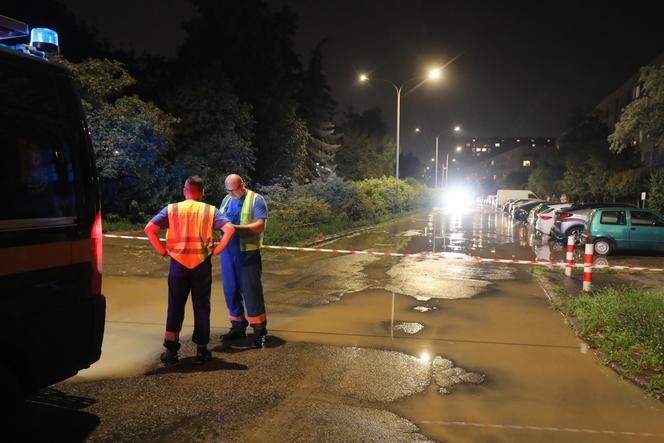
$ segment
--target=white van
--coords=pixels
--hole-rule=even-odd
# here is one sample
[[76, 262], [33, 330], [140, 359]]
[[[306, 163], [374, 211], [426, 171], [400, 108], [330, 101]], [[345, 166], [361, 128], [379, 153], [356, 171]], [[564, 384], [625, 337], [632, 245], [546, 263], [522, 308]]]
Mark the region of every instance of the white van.
[[505, 189], [498, 189], [496, 196], [496, 203], [497, 207], [501, 207], [506, 201], [511, 199], [515, 200], [520, 199], [539, 199], [536, 194], [529, 190]]

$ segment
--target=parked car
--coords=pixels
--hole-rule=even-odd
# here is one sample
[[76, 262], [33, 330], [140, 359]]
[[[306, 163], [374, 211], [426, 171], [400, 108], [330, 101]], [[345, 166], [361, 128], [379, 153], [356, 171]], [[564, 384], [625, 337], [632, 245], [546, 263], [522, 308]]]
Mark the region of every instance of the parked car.
[[529, 201], [515, 206], [514, 212], [514, 216], [515, 220], [525, 223], [527, 222], [528, 215], [531, 209], [541, 204], [543, 202], [540, 200], [535, 200], [533, 201]]
[[535, 227], [536, 231], [544, 235], [549, 236], [554, 223], [557, 217], [557, 211], [570, 206], [570, 203], [561, 203], [552, 205], [537, 214], [537, 219], [535, 223]]
[[511, 204], [515, 202], [516, 200], [509, 199], [511, 200], [507, 200], [504, 204], [503, 202], [503, 207], [502, 205], [503, 212], [509, 212], [509, 208]]
[[538, 201], [539, 200], [531, 199], [519, 199], [514, 201], [509, 205], [508, 209], [508, 213], [512, 216], [514, 216], [515, 209], [521, 205], [530, 202], [534, 201]]
[[578, 243], [581, 239], [582, 234], [586, 229], [585, 225], [591, 210], [599, 208], [622, 207], [632, 207], [634, 206], [621, 203], [591, 202], [593, 203], [580, 203], [574, 204], [567, 209], [558, 211], [556, 219], [550, 232], [551, 236], [560, 240], [565, 239], [572, 234]]
[[558, 202], [545, 201], [540, 203], [531, 209], [528, 215], [527, 224], [534, 226], [537, 220], [537, 215], [541, 212], [546, 210], [553, 205], [560, 203]]
[[584, 237], [587, 242], [592, 243], [597, 254], [607, 255], [619, 249], [626, 249], [642, 251], [664, 251], [664, 219], [659, 215], [646, 209], [630, 207], [613, 207], [611, 208], [601, 208], [592, 210], [588, 217], [588, 228], [584, 233]]
[[509, 189], [498, 189], [496, 196], [498, 205], [501, 205], [509, 199], [515, 200], [520, 199], [536, 199], [538, 198], [536, 194], [529, 190]]

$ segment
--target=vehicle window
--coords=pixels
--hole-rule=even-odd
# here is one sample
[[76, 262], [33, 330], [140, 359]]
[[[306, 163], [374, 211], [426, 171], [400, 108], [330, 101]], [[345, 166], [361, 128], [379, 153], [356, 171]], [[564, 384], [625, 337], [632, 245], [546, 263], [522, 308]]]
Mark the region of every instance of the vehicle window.
[[649, 212], [643, 211], [631, 211], [631, 219], [632, 225], [647, 226], [660, 226], [660, 221], [656, 215]]
[[0, 206], [0, 221], [43, 218], [71, 217], [75, 215], [76, 207], [74, 155], [74, 142], [60, 108], [54, 76], [46, 69], [35, 70], [22, 64], [0, 63], [0, 140], [3, 154], [0, 181], [4, 194], [5, 204]]
[[529, 193], [528, 196], [528, 198], [537, 198], [536, 195], [535, 195], [531, 193]]
[[601, 213], [600, 222], [601, 224], [616, 225], [626, 225], [626, 218], [625, 211], [605, 211]]

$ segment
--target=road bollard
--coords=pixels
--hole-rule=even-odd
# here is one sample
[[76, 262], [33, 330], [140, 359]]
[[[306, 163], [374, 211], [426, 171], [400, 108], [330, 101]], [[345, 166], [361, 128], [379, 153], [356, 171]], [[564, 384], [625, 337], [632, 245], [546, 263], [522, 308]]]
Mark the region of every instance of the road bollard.
[[574, 236], [571, 235], [567, 237], [566, 261], [566, 265], [564, 273], [568, 277], [572, 277], [572, 271], [574, 263], [574, 258], [573, 256], [574, 252], [575, 240]]
[[591, 243], [587, 243], [585, 246], [585, 260], [584, 267], [583, 288], [583, 292], [590, 292], [592, 283], [592, 271], [593, 259], [594, 245]]

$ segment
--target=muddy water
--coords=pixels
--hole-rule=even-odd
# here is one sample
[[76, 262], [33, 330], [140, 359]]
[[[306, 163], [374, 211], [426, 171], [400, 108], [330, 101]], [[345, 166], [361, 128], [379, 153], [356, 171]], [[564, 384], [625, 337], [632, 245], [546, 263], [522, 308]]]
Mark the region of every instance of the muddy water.
[[[334, 375], [326, 378], [328, 395], [351, 397], [361, 390], [372, 407], [388, 411], [417, 425], [426, 437], [441, 441], [654, 441], [664, 437], [664, 407], [599, 364], [593, 355], [584, 351], [560, 315], [550, 308], [543, 293], [523, 267], [481, 266], [475, 263], [297, 253], [265, 252], [264, 277], [271, 335], [290, 343], [305, 342], [359, 350], [354, 358], [346, 352], [325, 351], [325, 366]], [[161, 338], [166, 305], [166, 264], [151, 255], [146, 245], [118, 241], [106, 247], [107, 276], [103, 282], [108, 299], [108, 320], [102, 360], [79, 377], [85, 379], [117, 377], [140, 374], [154, 365]], [[463, 214], [426, 213], [332, 243], [335, 248], [439, 253], [504, 258], [532, 258], [535, 253], [527, 231], [512, 224], [506, 216], [484, 210]], [[216, 261], [212, 321], [214, 336], [227, 327]], [[371, 362], [394, 362], [396, 353], [409, 363], [399, 372], [373, 367]], [[335, 413], [339, 406], [321, 404], [316, 409], [320, 414]], [[191, 333], [191, 306], [187, 307], [184, 337]], [[389, 379], [390, 392], [402, 392], [398, 395], [371, 396], [385, 390]], [[413, 357], [425, 366], [412, 366]], [[418, 389], [410, 388], [416, 377]]]

